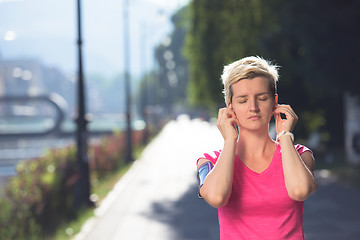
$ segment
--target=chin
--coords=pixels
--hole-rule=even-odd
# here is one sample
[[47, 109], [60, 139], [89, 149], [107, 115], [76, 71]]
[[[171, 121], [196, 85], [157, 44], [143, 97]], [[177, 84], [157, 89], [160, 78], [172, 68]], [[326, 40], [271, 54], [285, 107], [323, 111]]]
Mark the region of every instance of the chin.
[[253, 123], [249, 124], [245, 124], [241, 126], [243, 127], [240, 128], [246, 129], [252, 131], [256, 131], [266, 129], [264, 130], [268, 131], [268, 127], [269, 127], [268, 123], [264, 124], [265, 123]]

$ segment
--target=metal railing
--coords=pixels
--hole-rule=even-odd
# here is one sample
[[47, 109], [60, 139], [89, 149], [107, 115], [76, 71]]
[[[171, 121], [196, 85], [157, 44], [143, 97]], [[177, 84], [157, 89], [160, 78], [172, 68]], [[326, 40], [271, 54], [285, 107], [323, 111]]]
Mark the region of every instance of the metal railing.
[[[61, 125], [65, 118], [66, 107], [66, 103], [64, 99], [59, 95], [55, 93], [51, 93], [46, 95], [32, 96], [6, 96], [0, 97], [0, 122], [0, 138], [8, 138], [36, 137], [45, 136], [54, 133], [60, 133]], [[23, 122], [30, 119], [41, 119], [42, 117], [35, 114], [30, 115], [21, 113], [21, 105], [24, 109], [25, 106], [30, 107], [34, 107], [34, 103], [39, 104], [43, 104], [51, 106], [53, 109], [49, 111], [55, 110], [55, 114], [52, 114], [54, 118], [50, 120], [50, 124], [44, 124], [37, 129], [19, 129], [16, 131], [11, 131], [10, 126], [15, 125], [14, 121], [19, 120]], [[14, 110], [17, 106], [19, 110], [14, 112]], [[44, 117], [42, 120], [46, 120]]]

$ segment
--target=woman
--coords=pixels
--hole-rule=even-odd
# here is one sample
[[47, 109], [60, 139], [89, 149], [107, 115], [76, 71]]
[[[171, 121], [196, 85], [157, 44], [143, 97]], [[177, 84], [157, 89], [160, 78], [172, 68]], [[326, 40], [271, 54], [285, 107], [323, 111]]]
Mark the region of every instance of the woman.
[[[224, 139], [223, 149], [203, 156], [197, 162], [200, 185], [199, 195], [212, 206], [218, 208], [220, 231], [220, 239], [304, 239], [302, 223], [303, 219], [303, 201], [309, 197], [316, 189], [316, 184], [313, 173], [314, 167], [314, 158], [311, 150], [301, 145], [294, 145], [292, 131], [298, 119], [292, 108], [287, 105], [281, 105], [277, 103], [276, 84], [278, 79], [277, 66], [273, 65], [260, 57], [248, 57], [225, 66], [222, 76], [226, 107], [219, 110], [217, 125]], [[272, 115], [274, 115], [277, 134], [276, 142], [271, 139], [268, 132], [268, 127]], [[284, 114], [287, 118], [283, 119], [280, 114]]]

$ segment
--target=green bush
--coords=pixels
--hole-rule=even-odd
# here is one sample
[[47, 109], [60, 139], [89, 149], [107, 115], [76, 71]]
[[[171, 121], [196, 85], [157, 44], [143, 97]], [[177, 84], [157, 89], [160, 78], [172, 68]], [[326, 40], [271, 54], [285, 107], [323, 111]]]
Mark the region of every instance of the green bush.
[[[58, 149], [50, 150], [42, 157], [21, 162], [17, 166], [17, 175], [11, 178], [8, 182], [0, 199], [0, 239], [37, 239], [47, 237], [52, 235], [60, 224], [75, 217], [77, 212], [73, 207], [73, 202], [74, 186], [77, 180], [76, 170], [76, 149], [74, 145], [64, 149]], [[102, 141], [89, 147], [89, 157], [90, 161], [91, 181], [95, 182], [106, 175], [110, 171], [116, 170], [124, 164], [122, 153], [124, 149], [124, 139], [123, 135], [116, 135], [105, 137]], [[135, 139], [135, 144], [140, 143], [141, 133], [135, 133], [139, 139]]]
[[73, 202], [73, 189], [75, 172], [74, 172], [76, 161], [76, 150], [73, 146], [65, 149], [47, 151], [44, 157], [37, 158], [19, 163], [17, 167], [17, 175], [10, 179], [4, 191], [4, 195], [1, 199], [1, 205], [6, 207], [0, 211], [0, 239], [26, 239], [37, 238], [42, 235], [50, 234], [60, 222], [72, 216], [73, 210], [72, 206]]

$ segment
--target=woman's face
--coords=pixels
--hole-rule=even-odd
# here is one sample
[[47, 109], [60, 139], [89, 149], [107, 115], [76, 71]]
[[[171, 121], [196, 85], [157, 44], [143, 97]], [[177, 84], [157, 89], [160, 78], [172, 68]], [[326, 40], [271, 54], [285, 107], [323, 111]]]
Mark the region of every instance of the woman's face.
[[240, 125], [239, 127], [251, 130], [254, 130], [265, 127], [268, 128], [268, 124], [270, 121], [273, 109], [277, 100], [277, 96], [273, 97], [269, 87], [269, 80], [264, 77], [258, 77], [251, 79], [243, 79], [233, 85], [232, 86], [233, 95], [232, 100], [228, 107], [232, 108], [236, 115]]

